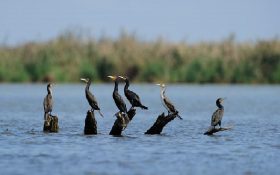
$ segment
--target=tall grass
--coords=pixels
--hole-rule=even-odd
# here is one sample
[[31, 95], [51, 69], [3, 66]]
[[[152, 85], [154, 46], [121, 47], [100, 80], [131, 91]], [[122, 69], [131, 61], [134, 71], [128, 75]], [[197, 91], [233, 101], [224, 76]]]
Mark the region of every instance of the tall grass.
[[108, 80], [105, 76], [113, 74], [126, 75], [135, 81], [148, 82], [180, 82], [203, 83], [280, 83], [280, 40], [276, 38], [275, 39], [244, 43], [238, 43], [231, 37], [219, 42], [204, 42], [193, 44], [189, 44], [185, 42], [173, 43], [159, 39], [154, 41], [146, 42], [140, 40], [133, 35], [123, 33], [116, 39], [112, 39], [104, 37], [98, 40], [74, 34], [70, 32], [59, 36], [56, 38], [47, 42], [35, 43], [27, 43], [19, 46], [11, 47], [3, 45], [0, 48], [0, 82], [39, 82], [43, 81], [74, 82], [79, 81], [79, 77], [91, 77], [96, 81], [103, 82]]

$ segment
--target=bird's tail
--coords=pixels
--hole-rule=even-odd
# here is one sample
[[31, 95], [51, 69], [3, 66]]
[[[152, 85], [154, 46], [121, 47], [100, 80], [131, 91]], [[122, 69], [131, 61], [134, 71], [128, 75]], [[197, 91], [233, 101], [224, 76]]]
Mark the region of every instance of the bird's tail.
[[181, 120], [182, 120], [184, 119], [180, 116], [178, 111], [177, 111], [174, 113], [176, 116], [177, 117]]
[[100, 110], [98, 110], [99, 113], [101, 117], [104, 117]]
[[148, 110], [148, 107], [147, 107], [143, 105], [139, 106], [142, 108], [140, 109]]
[[183, 118], [179, 115], [177, 114], [176, 116], [181, 120], [183, 120]]

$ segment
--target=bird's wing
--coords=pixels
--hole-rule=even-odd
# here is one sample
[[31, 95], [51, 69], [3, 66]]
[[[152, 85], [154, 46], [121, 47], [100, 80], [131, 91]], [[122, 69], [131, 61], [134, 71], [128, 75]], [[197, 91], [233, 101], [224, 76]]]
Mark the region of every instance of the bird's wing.
[[221, 109], [217, 109], [213, 114], [211, 120], [211, 126], [216, 126], [221, 120], [223, 116], [223, 110]]
[[113, 97], [116, 104], [119, 109], [123, 111], [127, 112], [127, 110], [126, 105], [124, 101], [120, 95], [119, 93], [114, 93]]
[[47, 112], [51, 111], [52, 109], [53, 104], [52, 97], [49, 93], [44, 99], [43, 105], [44, 107], [44, 111]]
[[96, 109], [94, 110], [99, 110], [98, 102], [97, 101], [94, 95], [89, 91], [88, 92], [86, 95], [88, 101], [92, 108]]
[[47, 106], [47, 95], [44, 99], [43, 104], [44, 109], [46, 112]]
[[125, 96], [126, 94], [127, 99], [132, 103], [136, 103], [135, 102], [139, 103], [140, 102], [140, 98], [135, 92], [128, 90], [127, 89]]
[[168, 109], [168, 111], [172, 112], [176, 112], [176, 110], [174, 106], [170, 101], [169, 99], [165, 97], [164, 99], [163, 97], [163, 101], [166, 106]]
[[51, 95], [49, 95], [49, 107], [52, 112], [53, 104], [53, 100]]

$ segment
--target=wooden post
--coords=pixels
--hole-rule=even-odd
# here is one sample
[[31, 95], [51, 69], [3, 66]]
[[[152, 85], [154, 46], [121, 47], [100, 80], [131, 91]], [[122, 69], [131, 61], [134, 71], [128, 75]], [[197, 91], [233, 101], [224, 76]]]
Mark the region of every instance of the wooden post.
[[156, 121], [151, 128], [146, 131], [145, 134], [160, 134], [165, 126], [171, 121], [175, 119], [176, 118], [176, 114], [170, 114], [166, 116], [165, 115], [163, 112], [161, 115], [159, 115]]
[[232, 129], [232, 127], [222, 128], [217, 128], [211, 127], [208, 129], [209, 130], [205, 132], [204, 135], [212, 135], [217, 132], [224, 131]]
[[46, 114], [46, 121], [45, 119], [44, 124], [43, 131], [46, 132], [53, 132], [57, 133], [59, 131], [58, 118], [57, 116], [49, 115], [51, 114]]
[[128, 111], [127, 116], [126, 114], [122, 114], [119, 112], [114, 115], [118, 118], [115, 121], [109, 134], [112, 135], [117, 136], [121, 136], [122, 131], [127, 127], [128, 123], [132, 120], [136, 113], [136, 109], [132, 108]]
[[85, 120], [84, 133], [86, 135], [96, 135], [97, 133], [97, 121], [96, 121], [94, 113], [90, 110], [88, 110]]

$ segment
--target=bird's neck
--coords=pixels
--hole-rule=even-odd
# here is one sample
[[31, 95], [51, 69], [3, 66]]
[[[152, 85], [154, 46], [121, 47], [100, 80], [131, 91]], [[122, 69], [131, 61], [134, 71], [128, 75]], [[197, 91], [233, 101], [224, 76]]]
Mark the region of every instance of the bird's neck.
[[219, 109], [224, 109], [223, 105], [220, 103], [218, 103], [216, 104]]
[[52, 91], [51, 88], [47, 88], [48, 94], [52, 95]]
[[118, 81], [116, 80], [115, 82], [114, 91], [118, 91]]
[[92, 83], [88, 82], [85, 89], [87, 91], [89, 91], [89, 88], [91, 84]]
[[124, 90], [128, 90], [129, 85], [130, 85], [128, 80], [126, 80], [126, 84], [125, 85]]
[[161, 96], [163, 100], [165, 93], [165, 87], [162, 87], [161, 90]]

